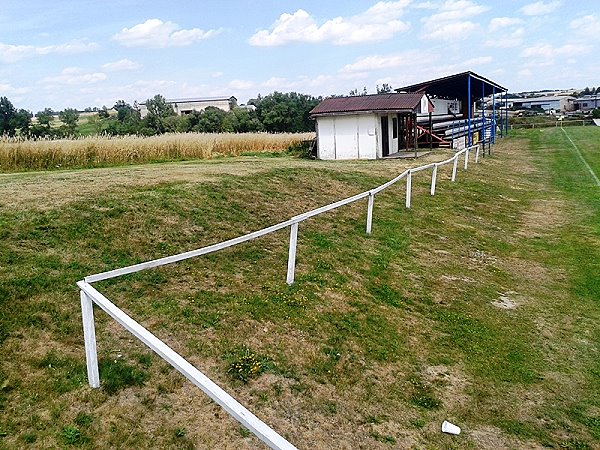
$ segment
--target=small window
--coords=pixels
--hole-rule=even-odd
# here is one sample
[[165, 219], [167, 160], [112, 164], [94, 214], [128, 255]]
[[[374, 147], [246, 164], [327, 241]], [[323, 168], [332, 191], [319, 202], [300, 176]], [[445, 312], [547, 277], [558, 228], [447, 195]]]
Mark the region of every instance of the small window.
[[392, 133], [393, 139], [397, 139], [398, 137], [398, 120], [395, 116], [392, 121], [392, 129], [393, 127]]

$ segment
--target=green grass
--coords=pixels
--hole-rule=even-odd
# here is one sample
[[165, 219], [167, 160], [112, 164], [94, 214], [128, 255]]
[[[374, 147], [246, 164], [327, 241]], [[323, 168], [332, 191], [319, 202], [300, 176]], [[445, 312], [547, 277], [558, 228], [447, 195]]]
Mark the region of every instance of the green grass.
[[[496, 155], [459, 173], [455, 184], [442, 169], [436, 196], [430, 198], [426, 173], [414, 176], [412, 209], [405, 210], [402, 185], [376, 196], [372, 235], [365, 235], [366, 201], [300, 224], [296, 284], [285, 286], [289, 232], [285, 230], [219, 253], [97, 284], [101, 291], [300, 448], [329, 448], [346, 445], [367, 448], [489, 448], [489, 441], [509, 447], [595, 448], [600, 440], [600, 294], [600, 194], [560, 128], [520, 131], [495, 146]], [[90, 390], [87, 383], [76, 281], [87, 275], [203, 246], [240, 235], [385, 182], [404, 168], [371, 164], [373, 173], [342, 162], [330, 171], [317, 162], [306, 161], [304, 167], [285, 168], [287, 157], [280, 157], [282, 167], [257, 174], [220, 176], [208, 181], [177, 181], [121, 187], [109, 185], [93, 197], [35, 206], [24, 203], [1, 208], [0, 212], [0, 449], [40, 445], [92, 448], [127, 447], [173, 448], [258, 447], [258, 441], [192, 385], [97, 309], [95, 314], [102, 390]], [[600, 133], [590, 126], [567, 129], [591, 167], [600, 172]], [[446, 418], [466, 431], [457, 437], [441, 435], [439, 426]], [[504, 295], [515, 301], [516, 309], [501, 309], [491, 304]], [[60, 197], [60, 182], [49, 178], [46, 187]]]

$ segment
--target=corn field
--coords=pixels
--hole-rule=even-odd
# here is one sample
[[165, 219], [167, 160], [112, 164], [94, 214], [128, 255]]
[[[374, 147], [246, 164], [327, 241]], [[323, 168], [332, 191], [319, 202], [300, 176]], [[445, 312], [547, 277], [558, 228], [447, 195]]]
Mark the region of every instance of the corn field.
[[217, 134], [197, 133], [171, 133], [152, 137], [130, 136], [95, 136], [66, 140], [54, 140], [40, 139], [34, 140], [4, 137], [0, 139], [0, 171], [6, 172], [84, 167], [95, 167], [176, 160], [207, 159], [219, 156], [237, 156], [244, 153], [277, 152], [285, 151], [289, 147], [302, 141], [314, 138], [314, 133], [293, 134], [289, 133], [276, 134], [258, 133], [221, 133]]

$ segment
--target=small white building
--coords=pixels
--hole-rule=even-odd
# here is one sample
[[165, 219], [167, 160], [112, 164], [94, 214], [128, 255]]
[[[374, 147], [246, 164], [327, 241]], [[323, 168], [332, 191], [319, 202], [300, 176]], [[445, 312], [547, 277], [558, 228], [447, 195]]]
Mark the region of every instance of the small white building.
[[[233, 96], [229, 97], [212, 97], [192, 98], [170, 99], [166, 99], [167, 104], [171, 105], [177, 115], [185, 115], [190, 114], [195, 111], [198, 112], [204, 111], [207, 107], [215, 107], [223, 110], [227, 112], [233, 110], [237, 105], [237, 99]], [[148, 111], [145, 103], [140, 103], [140, 114], [143, 119], [147, 115]]]
[[388, 156], [403, 150], [412, 150], [416, 148], [417, 132], [417, 116], [433, 112], [434, 107], [428, 96], [423, 93], [392, 93], [384, 94], [344, 97], [334, 97], [325, 99], [309, 113], [316, 119], [317, 143], [317, 158], [327, 160], [350, 159], [376, 159]]

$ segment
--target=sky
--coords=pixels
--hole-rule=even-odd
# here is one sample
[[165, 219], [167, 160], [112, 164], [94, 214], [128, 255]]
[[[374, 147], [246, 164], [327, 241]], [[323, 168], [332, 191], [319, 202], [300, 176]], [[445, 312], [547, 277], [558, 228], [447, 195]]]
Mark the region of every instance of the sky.
[[346, 95], [354, 88], [372, 93], [385, 82], [395, 88], [468, 70], [475, 72], [515, 92], [548, 89], [582, 88], [600, 85], [600, 39], [600, 0], [509, 0], [487, 1], [478, 0], [386, 1], [360, 0], [170, 0], [52, 0], [0, 0], [0, 96], [7, 96], [14, 106], [35, 112], [48, 107], [58, 112], [66, 108], [111, 107], [118, 100], [141, 102], [159, 93], [167, 98], [235, 96], [240, 104], [275, 91], [304, 93], [317, 96]]

